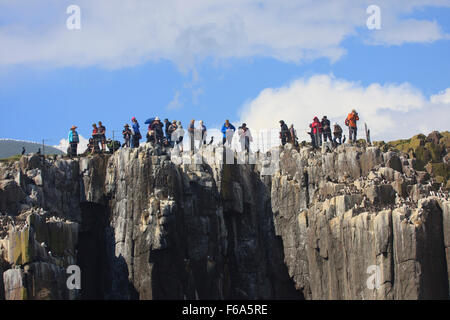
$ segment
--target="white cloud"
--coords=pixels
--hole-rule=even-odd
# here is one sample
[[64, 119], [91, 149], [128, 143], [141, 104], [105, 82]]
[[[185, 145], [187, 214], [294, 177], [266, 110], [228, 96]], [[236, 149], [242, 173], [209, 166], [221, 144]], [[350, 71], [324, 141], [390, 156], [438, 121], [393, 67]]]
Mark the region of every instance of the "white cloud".
[[180, 91], [176, 91], [176, 92], [173, 98], [169, 103], [167, 107], [168, 110], [171, 110], [178, 109], [183, 106], [182, 105], [179, 99], [180, 97]]
[[[81, 135], [79, 135], [79, 139], [80, 141], [78, 145], [78, 152], [79, 154], [84, 152], [87, 148], [87, 144], [89, 143], [89, 140], [85, 138]], [[69, 140], [67, 139], [61, 139], [59, 144], [54, 146], [56, 148], [66, 153], [69, 146]]]
[[431, 96], [431, 102], [437, 104], [450, 104], [450, 88], [448, 88], [444, 91], [443, 91], [436, 95]]
[[254, 129], [267, 129], [278, 125], [278, 121], [284, 119], [288, 125], [292, 123], [301, 139], [309, 139], [307, 132], [314, 116], [320, 116], [327, 115], [332, 122], [336, 121], [344, 128], [344, 121], [348, 113], [354, 108], [360, 113], [359, 129], [360, 138], [364, 135], [362, 128], [366, 122], [371, 131], [372, 138], [388, 140], [409, 137], [422, 131], [443, 130], [448, 130], [450, 121], [450, 105], [443, 103], [448, 100], [439, 100], [444, 97], [447, 99], [450, 88], [444, 93], [434, 98], [428, 99], [417, 89], [407, 83], [399, 84], [387, 84], [383, 85], [376, 83], [365, 86], [358, 83], [336, 78], [329, 75], [317, 75], [307, 79], [299, 79], [286, 86], [279, 88], [269, 88], [262, 91], [255, 99], [244, 105], [241, 111], [241, 120]]
[[[168, 59], [183, 67], [191, 67], [198, 60], [206, 58], [219, 59], [258, 56], [268, 56], [284, 61], [300, 62], [322, 57], [335, 61], [345, 54], [345, 49], [340, 45], [345, 38], [364, 30], [368, 16], [365, 10], [371, 2], [363, 0], [325, 0], [321, 1], [299, 0], [213, 0], [173, 0], [161, 1], [139, 0], [91, 0], [65, 1], [43, 0], [34, 2], [19, 0], [3, 0], [0, 5], [0, 44], [5, 50], [0, 50], [0, 65], [31, 64], [57, 66], [85, 66], [98, 65], [108, 68], [116, 68], [135, 65], [151, 60]], [[363, 32], [369, 42], [388, 45], [409, 42], [429, 42], [447, 37], [435, 21], [417, 21], [406, 16], [415, 10], [427, 6], [450, 6], [449, 0], [411, 0], [404, 1], [378, 0], [382, 14], [382, 30], [374, 32]], [[75, 2], [81, 9], [81, 30], [69, 31], [66, 27], [66, 8]]]
[[404, 43], [430, 43], [444, 38], [448, 38], [448, 36], [444, 34], [437, 22], [433, 21], [421, 21], [413, 19], [408, 19], [403, 21], [393, 21], [391, 25], [385, 23], [382, 29], [373, 33], [373, 37], [368, 40], [369, 43], [376, 44], [401, 45]]

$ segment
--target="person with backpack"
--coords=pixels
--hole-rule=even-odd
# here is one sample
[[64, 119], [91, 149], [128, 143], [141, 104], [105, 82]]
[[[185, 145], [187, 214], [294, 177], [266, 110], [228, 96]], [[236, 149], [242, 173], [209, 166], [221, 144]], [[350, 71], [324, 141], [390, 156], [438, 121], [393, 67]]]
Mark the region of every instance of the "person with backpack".
[[77, 128], [76, 126], [72, 126], [70, 129], [68, 137], [69, 142], [70, 146], [70, 152], [69, 156], [74, 157], [78, 156], [77, 155], [77, 149], [79, 142], [79, 138], [78, 134], [76, 130]]
[[124, 141], [123, 146], [122, 144], [123, 149], [125, 147], [130, 147], [130, 141], [132, 136], [132, 132], [128, 124], [125, 124], [124, 129], [122, 132], [123, 137]]
[[238, 132], [240, 139], [241, 146], [241, 150], [243, 151], [245, 150], [248, 154], [250, 151], [250, 142], [254, 141], [253, 140], [250, 130], [247, 126], [246, 123], [243, 123], [241, 127], [238, 128]]
[[359, 121], [359, 117], [358, 114], [354, 108], [350, 114], [349, 113], [345, 121], [345, 125], [348, 126], [349, 130], [349, 141], [355, 143], [356, 143], [357, 139], [357, 121]]
[[332, 142], [331, 127], [330, 121], [328, 120], [327, 116], [323, 116], [323, 117], [321, 121], [322, 129], [323, 141], [326, 142], [329, 140], [331, 142]]
[[314, 117], [313, 122], [311, 125], [312, 133], [314, 137], [315, 145], [314, 147], [317, 148], [321, 146], [321, 141], [322, 125], [318, 118], [319, 117]]
[[[342, 135], [343, 131], [341, 127], [336, 123], [334, 123], [333, 129], [333, 133], [334, 137], [333, 141], [335, 145], [341, 145], [342, 143]], [[339, 142], [336, 141], [339, 140]]]
[[221, 131], [223, 134], [223, 145], [225, 145], [227, 143], [228, 146], [231, 146], [231, 142], [235, 131], [236, 131], [236, 128], [230, 123], [228, 119], [227, 119], [222, 127]]
[[136, 148], [139, 147], [139, 141], [142, 137], [139, 129], [140, 127], [138, 122], [136, 118], [134, 117], [132, 117], [132, 133], [131, 146], [132, 148]]
[[279, 121], [281, 129], [281, 130], [279, 134], [280, 139], [283, 146], [288, 142], [290, 142], [290, 135], [289, 130], [287, 126], [284, 121], [285, 120], [281, 120]]

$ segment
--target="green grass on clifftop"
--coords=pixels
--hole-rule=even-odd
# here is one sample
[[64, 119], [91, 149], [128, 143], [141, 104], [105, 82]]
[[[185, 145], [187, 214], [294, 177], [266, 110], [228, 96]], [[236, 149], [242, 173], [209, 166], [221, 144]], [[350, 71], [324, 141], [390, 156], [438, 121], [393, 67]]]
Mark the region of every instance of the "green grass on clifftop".
[[0, 162], [5, 163], [12, 163], [17, 161], [20, 160], [21, 156], [22, 155], [14, 155], [16, 156], [12, 156], [7, 158], [0, 159]]
[[379, 146], [383, 151], [396, 150], [409, 155], [411, 158], [415, 158], [414, 169], [418, 171], [427, 171], [431, 176], [435, 178], [437, 182], [449, 185], [450, 173], [450, 166], [448, 162], [450, 147], [450, 132], [446, 131], [444, 132], [434, 132], [427, 136], [420, 134], [416, 135], [409, 139], [396, 140], [386, 143], [383, 141], [374, 142], [374, 145]]

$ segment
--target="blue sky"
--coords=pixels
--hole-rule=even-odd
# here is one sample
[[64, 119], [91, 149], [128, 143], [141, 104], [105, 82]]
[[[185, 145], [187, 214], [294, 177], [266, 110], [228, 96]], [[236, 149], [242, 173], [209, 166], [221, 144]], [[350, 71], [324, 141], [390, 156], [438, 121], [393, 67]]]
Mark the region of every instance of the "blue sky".
[[[0, 1], [0, 111], [0, 137], [38, 141], [49, 138], [49, 143], [55, 145], [66, 136], [71, 124], [77, 125], [82, 136], [89, 137], [92, 122], [103, 121], [111, 136], [113, 128], [117, 132], [135, 115], [141, 123], [150, 116], [180, 120], [186, 125], [190, 119], [203, 119], [208, 127], [218, 128], [226, 118], [235, 122], [246, 121], [251, 128], [276, 127], [281, 117], [303, 132], [312, 115], [328, 114], [332, 119], [342, 123], [348, 110], [355, 106], [379, 139], [404, 138], [421, 131], [449, 130], [450, 85], [450, 1], [406, 1], [403, 8], [380, 0], [382, 29], [370, 31], [365, 26], [367, 1], [360, 1], [360, 9], [353, 12], [345, 1], [314, 19], [289, 17], [294, 9], [267, 3], [263, 18], [257, 11], [264, 1], [243, 1], [242, 19], [228, 20], [242, 12], [234, 1], [221, 3], [225, 8], [214, 9], [207, 1], [196, 1], [186, 20], [182, 8], [186, 2], [177, 2], [178, 9], [176, 13], [160, 7], [160, 11], [178, 23], [176, 32], [170, 29], [171, 20], [147, 25], [146, 16], [150, 21], [153, 10], [145, 14], [145, 5], [136, 0], [139, 9], [127, 11], [111, 28], [115, 10], [103, 6], [99, 0], [95, 6], [86, 1], [62, 1], [57, 5], [52, 1], [43, 0], [40, 11], [22, 1]], [[73, 3], [81, 7], [81, 30], [65, 30], [66, 7]], [[285, 1], [291, 6], [300, 6], [300, 11], [322, 12], [332, 5], [325, 1], [317, 8], [308, 1]], [[261, 29], [259, 22], [262, 18], [280, 22]], [[210, 12], [211, 20], [201, 21], [203, 11]], [[110, 9], [110, 17], [104, 17], [105, 7]], [[261, 32], [254, 33], [252, 22]], [[245, 37], [239, 36], [244, 24]], [[72, 47], [72, 41], [78, 41], [78, 47]], [[228, 3], [233, 3], [237, 8], [228, 8]], [[191, 22], [198, 14], [199, 22]], [[287, 22], [276, 18], [286, 16]], [[137, 36], [141, 32], [149, 38]], [[164, 39], [174, 38], [170, 44]]]

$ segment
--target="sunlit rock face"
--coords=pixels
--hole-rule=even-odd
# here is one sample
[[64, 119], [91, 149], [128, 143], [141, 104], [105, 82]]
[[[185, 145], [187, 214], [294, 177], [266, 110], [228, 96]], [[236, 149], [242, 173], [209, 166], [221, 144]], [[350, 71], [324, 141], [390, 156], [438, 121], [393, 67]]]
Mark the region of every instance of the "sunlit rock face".
[[[137, 149], [121, 149], [114, 154], [72, 159], [57, 158], [44, 160], [37, 156], [22, 157], [18, 163], [0, 163], [0, 262], [0, 299], [418, 299], [449, 298], [450, 205], [447, 194], [432, 178], [414, 170], [412, 159], [401, 153], [373, 147], [341, 146], [331, 152], [314, 151], [307, 147], [296, 149], [288, 145], [272, 153], [272, 158], [257, 157], [256, 164], [238, 164], [238, 157], [231, 162], [206, 160], [206, 155], [219, 153], [211, 146], [203, 154], [175, 162], [169, 151], [146, 144]], [[67, 267], [78, 265], [81, 272], [81, 289], [69, 289]]]
[[280, 170], [272, 179], [271, 197], [276, 233], [282, 237], [285, 259], [291, 277], [307, 299], [448, 299], [448, 239], [450, 232], [448, 213], [449, 209], [448, 194], [431, 183], [421, 184], [417, 182], [417, 173], [409, 166], [411, 162], [394, 152], [383, 153], [377, 148], [342, 147], [331, 153], [321, 154], [313, 153], [306, 148], [298, 151], [290, 149], [283, 152], [280, 159]]

